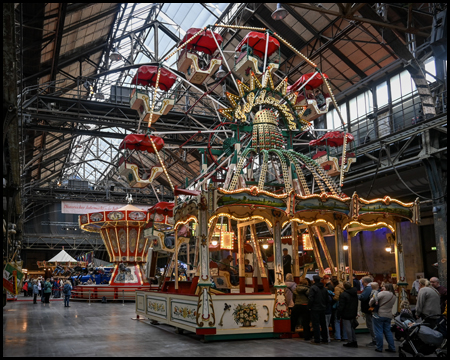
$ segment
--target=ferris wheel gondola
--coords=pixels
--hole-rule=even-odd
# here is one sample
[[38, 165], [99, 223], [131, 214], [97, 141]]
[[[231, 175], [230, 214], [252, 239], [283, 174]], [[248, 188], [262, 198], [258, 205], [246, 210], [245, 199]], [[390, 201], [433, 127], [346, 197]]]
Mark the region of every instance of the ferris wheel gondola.
[[[164, 172], [163, 166], [154, 166], [148, 169], [146, 167], [141, 157], [140, 152], [157, 153], [164, 147], [164, 140], [160, 137], [143, 134], [131, 134], [126, 136], [120, 145], [118, 149], [128, 152], [127, 156], [122, 156], [119, 161], [119, 174], [132, 188], [143, 188], [149, 185], [159, 176]], [[133, 161], [139, 161], [137, 163]]]
[[268, 65], [273, 72], [279, 67], [280, 53], [280, 44], [278, 40], [272, 36], [260, 32], [250, 31], [238, 45], [235, 50], [236, 54], [235, 65], [235, 71], [243, 78], [244, 82], [250, 80], [252, 71], [258, 76], [261, 76], [264, 72], [264, 57], [267, 56], [266, 69]]
[[[158, 120], [161, 115], [166, 115], [173, 107], [175, 103], [176, 92], [173, 88], [178, 76], [158, 65], [144, 65], [139, 67], [131, 82], [135, 87], [131, 94], [130, 104], [131, 108], [138, 111], [140, 118], [140, 122], [147, 122], [149, 126]], [[162, 96], [157, 100], [157, 89], [160, 89]], [[148, 89], [152, 88], [154, 89], [152, 99]]]
[[[222, 58], [219, 54], [215, 54], [218, 48], [223, 41], [222, 36], [210, 30], [204, 30], [196, 28], [190, 28], [186, 33], [182, 41], [182, 43], [192, 39], [179, 54], [177, 65], [178, 70], [186, 74], [186, 79], [192, 83], [197, 85], [201, 84], [214, 73], [215, 73], [222, 63]], [[195, 36], [200, 31], [201, 31], [199, 35]]]

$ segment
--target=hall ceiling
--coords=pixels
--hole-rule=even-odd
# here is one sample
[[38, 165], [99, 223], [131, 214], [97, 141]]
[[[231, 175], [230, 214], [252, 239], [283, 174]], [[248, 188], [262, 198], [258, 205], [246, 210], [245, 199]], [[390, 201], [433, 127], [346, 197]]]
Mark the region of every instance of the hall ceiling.
[[[68, 3], [33, 3], [16, 7], [17, 30], [21, 40], [18, 52], [21, 63], [21, 76], [20, 89], [24, 91], [24, 103], [30, 99], [27, 119], [23, 128], [22, 152], [25, 182], [45, 185], [78, 174], [81, 164], [96, 160], [88, 155], [98, 138], [112, 149], [107, 161], [112, 163], [118, 160], [117, 144], [108, 137], [135, 131], [138, 123], [136, 113], [122, 104], [108, 109], [111, 85], [130, 86], [130, 81], [139, 63], [152, 63], [159, 60], [176, 45], [188, 28], [220, 23], [268, 28], [277, 33], [317, 64], [320, 69], [330, 77], [333, 90], [336, 94], [349, 89], [360, 81], [395, 61], [398, 57], [375, 26], [390, 27], [405, 45], [414, 36], [418, 46], [425, 41], [431, 30], [433, 5], [426, 3], [379, 5], [342, 3], [293, 3], [283, 4], [290, 14], [282, 21], [272, 21], [271, 14], [276, 8], [276, 3], [212, 4], [177, 4], [158, 3], [152, 4]], [[187, 94], [191, 106], [215, 81], [210, 78], [208, 87], [184, 88], [186, 96], [181, 97], [171, 113], [156, 124], [155, 130], [210, 129], [219, 123], [214, 102], [204, 97], [192, 113], [185, 114]], [[189, 139], [188, 145], [204, 145], [208, 137], [177, 134], [173, 136], [165, 136], [167, 144], [173, 144], [175, 148], [166, 150], [164, 154], [174, 184], [184, 186], [186, 177], [190, 182], [200, 171], [200, 156], [197, 150], [176, 148]], [[289, 48], [282, 45], [280, 67], [273, 77], [276, 83], [287, 76], [290, 84], [294, 83], [301, 75], [314, 70]], [[224, 51], [229, 64], [234, 65], [234, 56], [232, 52], [249, 30], [216, 29], [224, 38]], [[98, 184], [105, 179], [126, 186], [118, 176], [115, 166], [111, 166], [97, 173], [95, 180]], [[103, 93], [105, 99], [97, 99], [81, 85], [88, 78], [96, 90]], [[144, 153], [141, 161], [147, 168], [158, 162], [154, 156]], [[112, 63], [109, 56], [116, 46], [124, 59], [120, 62]], [[378, 24], [361, 16], [362, 9], [380, 17]], [[222, 86], [218, 86], [212, 94], [220, 102], [225, 104]], [[77, 105], [72, 102], [75, 97], [93, 104]], [[95, 111], [97, 104], [100, 113], [112, 119], [104, 121]], [[168, 185], [163, 176], [157, 181], [164, 186]], [[229, 91], [235, 91], [230, 80], [226, 85]], [[153, 25], [158, 22], [158, 39]], [[31, 99], [36, 94], [42, 96], [41, 100]]]

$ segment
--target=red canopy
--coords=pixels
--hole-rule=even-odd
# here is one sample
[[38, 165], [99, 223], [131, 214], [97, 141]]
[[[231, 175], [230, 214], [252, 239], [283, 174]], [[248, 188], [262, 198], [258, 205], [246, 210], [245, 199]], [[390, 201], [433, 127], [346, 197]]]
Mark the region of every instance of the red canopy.
[[[149, 138], [147, 134], [131, 134], [126, 136], [120, 145], [118, 149], [126, 149], [135, 150], [146, 151], [150, 153], [154, 153], [154, 149]], [[155, 145], [157, 150], [160, 151], [164, 146], [164, 141], [162, 138], [155, 136], [150, 136], [153, 141]]]
[[[266, 41], [266, 34], [258, 32], [249, 32], [238, 45], [235, 51], [240, 52], [243, 45], [248, 43], [249, 46], [253, 49], [253, 53], [261, 58], [265, 55]], [[280, 45], [277, 39], [269, 35], [268, 49], [267, 56], [272, 55], [275, 51], [279, 49]]]
[[[152, 65], [144, 65], [139, 67], [137, 72], [132, 80], [132, 84], [135, 84], [145, 86], [155, 87], [156, 83], [157, 76], [158, 70], [158, 66]], [[166, 69], [161, 67], [161, 72], [158, 86], [161, 90], [168, 91], [172, 87], [176, 80], [177, 76], [173, 74]]]
[[[323, 84], [323, 80], [320, 73], [318, 73], [314, 75], [314, 73], [309, 73], [302, 75], [294, 84], [287, 87], [287, 93], [295, 91], [299, 88], [310, 79], [311, 79], [305, 87], [306, 89], [311, 90], [316, 88]], [[324, 72], [323, 75], [326, 79], [329, 79], [328, 74], [327, 76]]]
[[170, 202], [159, 202], [147, 210], [149, 214], [152, 214], [156, 213], [172, 217], [173, 217], [173, 209], [175, 204]]
[[353, 141], [354, 137], [351, 133], [347, 133], [338, 131], [333, 131], [327, 133], [320, 138], [319, 139], [310, 141], [309, 145], [312, 146], [316, 146], [327, 145], [333, 147], [338, 147], [343, 145], [344, 136], [347, 135], [347, 142], [349, 143]]
[[[219, 47], [223, 41], [223, 39], [221, 35], [217, 33], [214, 33], [210, 30], [206, 30], [201, 33], [189, 43], [186, 47], [189, 50], [194, 50], [201, 51], [207, 54], [211, 55], [217, 50], [217, 46], [214, 40], [213, 35], [216, 39]], [[194, 36], [197, 32], [201, 30], [200, 28], [190, 28], [186, 33], [182, 41], [182, 44]]]

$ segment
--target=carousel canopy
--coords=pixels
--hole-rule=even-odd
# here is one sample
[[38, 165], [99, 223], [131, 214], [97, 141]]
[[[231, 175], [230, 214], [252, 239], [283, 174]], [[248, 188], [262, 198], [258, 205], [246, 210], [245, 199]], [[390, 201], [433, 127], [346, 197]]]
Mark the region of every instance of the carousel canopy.
[[[322, 74], [318, 73], [314, 75], [314, 73], [309, 73], [302, 75], [294, 84], [287, 87], [287, 93], [295, 91], [307, 82], [308, 82], [305, 88], [309, 90], [315, 89], [323, 84], [323, 80], [321, 75]], [[327, 79], [329, 79], [328, 75], [327, 75], [323, 73], [322, 75]]]
[[[217, 50], [217, 46], [214, 40], [213, 35], [216, 39], [219, 47], [223, 41], [223, 39], [221, 35], [217, 33], [214, 33], [210, 30], [205, 30], [198, 36], [189, 43], [186, 47], [188, 50], [192, 50], [201, 51], [207, 54], [211, 55]], [[201, 30], [200, 28], [190, 28], [186, 33], [181, 43], [183, 43], [193, 37], [197, 32]]]
[[137, 208], [137, 207], [130, 204], [128, 204], [124, 206], [117, 210], [118, 211], [134, 211], [143, 212], [143, 210], [139, 208]]
[[47, 262], [77, 262], [77, 260], [71, 257], [65, 250], [61, 250], [60, 252]]
[[151, 143], [150, 138], [152, 139], [155, 145], [157, 150], [160, 151], [164, 146], [164, 141], [162, 138], [155, 136], [149, 136], [145, 134], [131, 134], [126, 136], [120, 145], [118, 149], [126, 149], [133, 150], [146, 151], [150, 153], [154, 153], [154, 149]]
[[[158, 66], [154, 65], [144, 65], [139, 68], [132, 80], [132, 84], [135, 84], [144, 86], [155, 87], [157, 78], [158, 70]], [[177, 76], [173, 74], [166, 69], [161, 67], [161, 72], [158, 87], [164, 91], [168, 91], [172, 87], [176, 80]]]
[[312, 146], [318, 146], [327, 145], [333, 147], [338, 147], [343, 145], [344, 137], [346, 134], [347, 136], [347, 142], [349, 143], [353, 141], [354, 137], [351, 133], [347, 133], [338, 131], [333, 131], [327, 133], [320, 138], [315, 140], [310, 141], [309, 145]]
[[175, 204], [170, 202], [159, 202], [147, 210], [149, 214], [159, 213], [158, 214], [166, 215], [170, 217], [173, 217], [173, 209]]
[[[264, 56], [266, 47], [266, 34], [258, 32], [249, 32], [243, 39], [236, 48], [236, 52], [240, 52], [242, 47], [247, 44], [253, 49], [253, 53], [261, 58]], [[280, 45], [277, 39], [269, 35], [268, 48], [267, 52], [267, 56], [269, 56], [279, 49]]]

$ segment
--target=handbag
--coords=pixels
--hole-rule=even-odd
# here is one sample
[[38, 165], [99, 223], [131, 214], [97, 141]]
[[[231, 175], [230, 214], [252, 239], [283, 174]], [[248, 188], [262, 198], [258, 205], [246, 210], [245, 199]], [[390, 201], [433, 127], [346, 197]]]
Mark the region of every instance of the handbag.
[[359, 323], [357, 319], [355, 318], [353, 319], [351, 324], [353, 329], [356, 329], [359, 325]]

